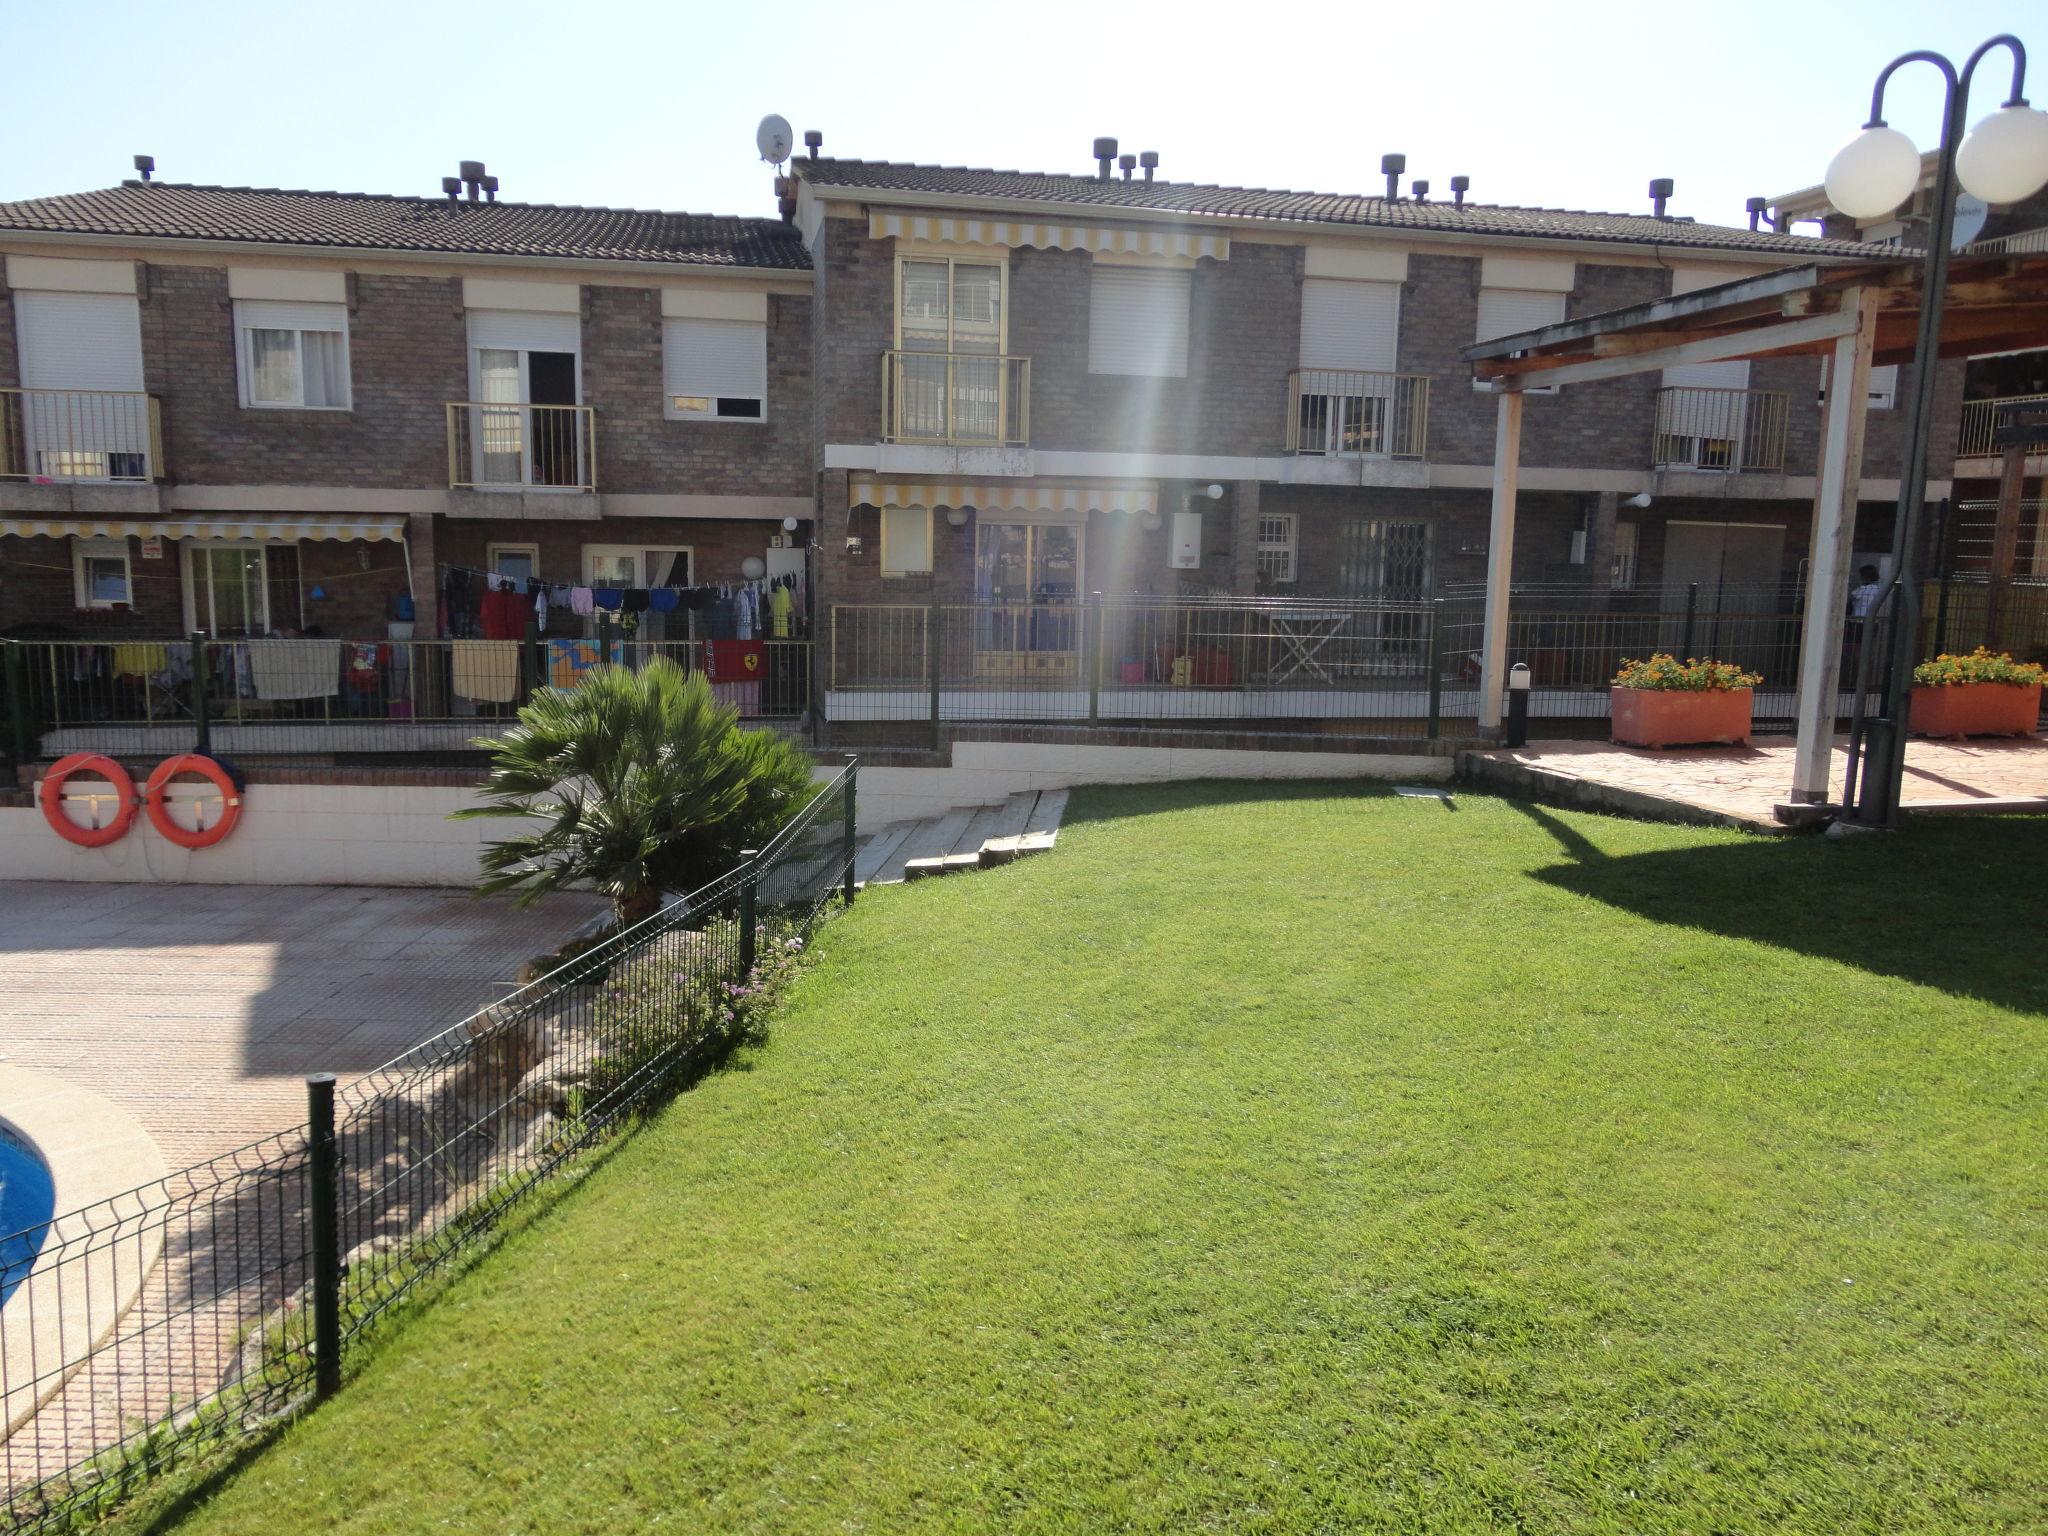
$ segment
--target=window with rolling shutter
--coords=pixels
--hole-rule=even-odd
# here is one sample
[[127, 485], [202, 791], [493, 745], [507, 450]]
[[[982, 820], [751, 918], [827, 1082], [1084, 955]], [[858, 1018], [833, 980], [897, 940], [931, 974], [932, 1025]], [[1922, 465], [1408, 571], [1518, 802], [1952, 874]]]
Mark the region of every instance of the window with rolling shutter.
[[256, 408], [349, 409], [351, 402], [345, 306], [339, 303], [238, 300], [234, 306], [241, 405]]
[[1188, 271], [1096, 264], [1093, 271], [1090, 302], [1089, 371], [1096, 374], [1183, 377], [1187, 372], [1191, 275]]
[[1400, 284], [1395, 283], [1310, 277], [1303, 282], [1299, 365], [1304, 369], [1392, 373], [1397, 365]]
[[126, 295], [17, 290], [14, 296], [22, 386], [27, 389], [58, 390], [142, 391], [144, 387], [138, 301]]
[[[1479, 295], [1476, 340], [1483, 341], [1516, 334], [1558, 323], [1566, 318], [1567, 295], [1562, 292], [1499, 288], [1482, 288]], [[1530, 394], [1557, 394], [1557, 386], [1528, 389]], [[1481, 387], [1481, 381], [1474, 380], [1474, 388]]]
[[664, 415], [674, 420], [764, 420], [767, 383], [765, 325], [758, 321], [685, 317], [664, 320]]

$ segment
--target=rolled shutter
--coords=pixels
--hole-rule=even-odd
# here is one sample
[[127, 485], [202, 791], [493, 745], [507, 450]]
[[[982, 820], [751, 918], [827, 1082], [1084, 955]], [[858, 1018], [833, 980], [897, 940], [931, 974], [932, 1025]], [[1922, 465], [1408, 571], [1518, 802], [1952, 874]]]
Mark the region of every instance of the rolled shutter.
[[1521, 333], [1557, 323], [1565, 318], [1566, 295], [1562, 293], [1515, 289], [1482, 289], [1479, 296], [1476, 340], [1482, 341]]
[[133, 296], [83, 293], [17, 290], [14, 297], [22, 387], [55, 390], [143, 391], [144, 385], [138, 302]]
[[1092, 274], [1088, 365], [1090, 373], [1153, 376], [1186, 376], [1191, 278], [1189, 271], [1097, 265]]
[[573, 354], [580, 352], [580, 321], [574, 314], [500, 310], [472, 310], [467, 313], [471, 347], [481, 350], [506, 350]]
[[264, 329], [342, 332], [346, 330], [346, 306], [331, 303], [242, 300], [236, 302], [237, 321], [244, 329]]
[[1302, 368], [1392, 373], [1397, 367], [1400, 284], [1312, 277], [1303, 281], [1300, 360]]
[[751, 321], [689, 317], [664, 320], [664, 388], [667, 395], [766, 399], [766, 364], [765, 325]]

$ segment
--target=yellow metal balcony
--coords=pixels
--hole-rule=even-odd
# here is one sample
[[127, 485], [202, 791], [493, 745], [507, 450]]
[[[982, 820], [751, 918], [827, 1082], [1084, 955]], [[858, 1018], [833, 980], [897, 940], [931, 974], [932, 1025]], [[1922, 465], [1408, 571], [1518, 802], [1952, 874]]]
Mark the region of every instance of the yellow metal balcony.
[[889, 351], [882, 358], [882, 438], [888, 442], [948, 445], [1021, 446], [1029, 442], [1030, 361], [1029, 357], [949, 352]]
[[533, 489], [592, 492], [597, 489], [594, 409], [588, 406], [508, 402], [450, 402], [446, 404], [449, 486], [460, 489]]
[[[2048, 413], [2048, 394], [2029, 394], [1968, 401], [1963, 406], [1960, 437], [1957, 452], [1958, 458], [1991, 456], [2001, 452], [1994, 439], [1996, 429], [2023, 410], [2029, 413]], [[2048, 448], [2048, 431], [2042, 431], [2039, 442], [2027, 446], [2035, 449]]]
[[160, 404], [153, 396], [140, 392], [0, 388], [0, 479], [24, 480], [36, 483], [81, 481], [147, 483], [162, 477]]
[[1729, 388], [1667, 387], [1657, 390], [1653, 467], [1733, 473], [1748, 472], [1780, 473], [1784, 472], [1789, 396], [1783, 392]]
[[1285, 442], [1288, 453], [1420, 460], [1426, 457], [1430, 380], [1428, 376], [1365, 371], [1298, 369], [1290, 373]]

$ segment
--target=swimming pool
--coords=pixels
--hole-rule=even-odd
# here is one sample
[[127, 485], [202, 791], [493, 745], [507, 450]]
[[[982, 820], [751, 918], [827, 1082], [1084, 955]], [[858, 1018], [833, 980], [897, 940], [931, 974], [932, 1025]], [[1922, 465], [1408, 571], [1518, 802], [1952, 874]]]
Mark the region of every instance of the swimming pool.
[[36, 1150], [5, 1125], [0, 1125], [0, 1304], [28, 1276], [46, 1235], [48, 1221], [54, 1211], [54, 1184], [50, 1170]]

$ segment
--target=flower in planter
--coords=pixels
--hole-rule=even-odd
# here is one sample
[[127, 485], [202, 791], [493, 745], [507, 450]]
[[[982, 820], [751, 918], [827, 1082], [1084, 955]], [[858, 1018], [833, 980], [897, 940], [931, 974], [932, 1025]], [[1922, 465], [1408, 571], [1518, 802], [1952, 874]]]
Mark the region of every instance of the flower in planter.
[[2015, 662], [2008, 653], [1993, 653], [1982, 645], [1967, 655], [1940, 654], [1935, 659], [1919, 664], [1914, 670], [1913, 681], [1919, 687], [1957, 687], [1975, 684], [1996, 684], [2017, 687], [2030, 687], [2042, 684], [2045, 669], [2039, 664]]
[[1612, 683], [1614, 687], [1647, 691], [1711, 692], [1750, 689], [1761, 683], [1762, 676], [1745, 672], [1734, 664], [1711, 659], [1693, 658], [1682, 662], [1669, 653], [1656, 653], [1646, 660], [1624, 659]]

